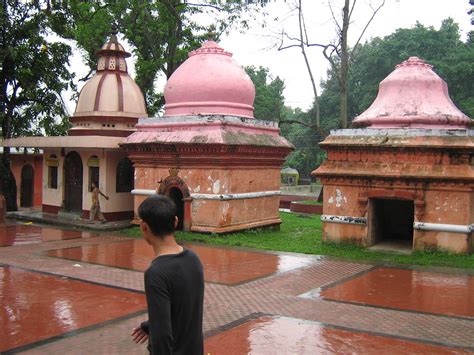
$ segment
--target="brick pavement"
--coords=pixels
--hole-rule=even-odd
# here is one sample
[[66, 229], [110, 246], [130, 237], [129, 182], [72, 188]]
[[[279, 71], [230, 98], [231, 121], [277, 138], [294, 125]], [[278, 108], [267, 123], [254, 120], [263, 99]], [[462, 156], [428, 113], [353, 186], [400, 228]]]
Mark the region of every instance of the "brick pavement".
[[[221, 327], [255, 313], [272, 314], [311, 320], [348, 329], [399, 338], [463, 348], [474, 352], [474, 318], [460, 318], [388, 309], [323, 300], [319, 298], [307, 299], [298, 296], [319, 287], [352, 277], [371, 269], [373, 265], [345, 262], [315, 257], [315, 263], [298, 269], [274, 275], [236, 286], [207, 283], [205, 293], [204, 330], [207, 334], [216, 333]], [[0, 248], [0, 263], [108, 285], [143, 291], [143, 276], [140, 272], [49, 257], [42, 255], [42, 251], [99, 243], [109, 243], [126, 239], [126, 237], [106, 235], [84, 239], [49, 242]], [[145, 353], [145, 348], [132, 343], [128, 335], [132, 327], [137, 325], [146, 315], [120, 320], [78, 331], [28, 349], [24, 353], [38, 354], [65, 353], [69, 354], [90, 353]]]

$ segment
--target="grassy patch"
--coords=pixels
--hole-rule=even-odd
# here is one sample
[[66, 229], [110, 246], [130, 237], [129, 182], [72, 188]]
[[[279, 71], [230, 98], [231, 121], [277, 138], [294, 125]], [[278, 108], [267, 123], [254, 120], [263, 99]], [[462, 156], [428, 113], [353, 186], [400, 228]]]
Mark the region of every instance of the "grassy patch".
[[[399, 255], [377, 252], [373, 252], [357, 246], [344, 244], [328, 243], [322, 243], [322, 225], [318, 215], [301, 215], [281, 212], [281, 217], [283, 222], [279, 231], [263, 230], [254, 230], [224, 235], [215, 235], [198, 233], [180, 232], [176, 234], [177, 240], [182, 241], [207, 243], [213, 245], [239, 246], [267, 250], [282, 251], [331, 256], [350, 260], [377, 263], [381, 262], [386, 263], [467, 268], [474, 268], [474, 255], [457, 255], [441, 252], [415, 252], [410, 255]], [[136, 237], [141, 236], [138, 227], [123, 230], [123, 234]]]
[[322, 205], [322, 202], [318, 202], [317, 200], [299, 200], [301, 201], [296, 201], [296, 203], [307, 205]]

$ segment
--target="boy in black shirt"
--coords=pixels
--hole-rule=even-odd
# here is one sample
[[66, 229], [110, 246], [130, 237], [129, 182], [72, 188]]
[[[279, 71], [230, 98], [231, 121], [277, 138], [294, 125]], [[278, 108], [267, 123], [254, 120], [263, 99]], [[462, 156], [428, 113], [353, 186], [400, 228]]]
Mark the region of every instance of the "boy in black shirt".
[[154, 195], [149, 197], [139, 206], [140, 228], [144, 238], [154, 249], [156, 257], [145, 272], [145, 291], [147, 300], [149, 320], [134, 328], [131, 335], [135, 343], [143, 343], [149, 339], [149, 349], [151, 354], [203, 354], [203, 342], [202, 325], [204, 284], [202, 264], [195, 253], [178, 245], [174, 237], [174, 230], [178, 222], [176, 215], [176, 207], [173, 201], [164, 195]]

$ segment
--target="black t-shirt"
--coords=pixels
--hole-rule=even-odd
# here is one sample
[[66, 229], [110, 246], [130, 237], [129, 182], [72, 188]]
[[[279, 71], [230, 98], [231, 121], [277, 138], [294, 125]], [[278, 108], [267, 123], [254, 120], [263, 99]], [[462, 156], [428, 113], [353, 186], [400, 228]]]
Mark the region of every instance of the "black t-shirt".
[[203, 337], [202, 328], [204, 285], [203, 270], [202, 265], [197, 255], [191, 250], [185, 249], [180, 253], [160, 256], [153, 260], [150, 266], [145, 272], [145, 289], [148, 307], [149, 322], [142, 323], [142, 328], [148, 330], [150, 342], [149, 347], [151, 354], [174, 354], [199, 355], [203, 354]]

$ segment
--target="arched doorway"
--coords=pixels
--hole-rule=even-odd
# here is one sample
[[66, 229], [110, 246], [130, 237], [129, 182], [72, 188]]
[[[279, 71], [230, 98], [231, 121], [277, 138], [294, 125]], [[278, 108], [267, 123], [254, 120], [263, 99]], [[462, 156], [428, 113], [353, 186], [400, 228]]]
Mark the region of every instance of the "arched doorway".
[[20, 198], [20, 207], [33, 207], [34, 195], [34, 171], [33, 167], [29, 164], [22, 166], [21, 175]]
[[77, 152], [71, 152], [66, 155], [64, 166], [64, 184], [65, 188], [64, 203], [64, 207], [66, 211], [73, 212], [82, 212], [83, 176], [83, 166], [81, 158]]
[[177, 209], [178, 224], [176, 228], [178, 230], [183, 230], [184, 212], [184, 208], [183, 195], [181, 191], [181, 190], [176, 187], [172, 187], [167, 191], [167, 195], [175, 202]]

